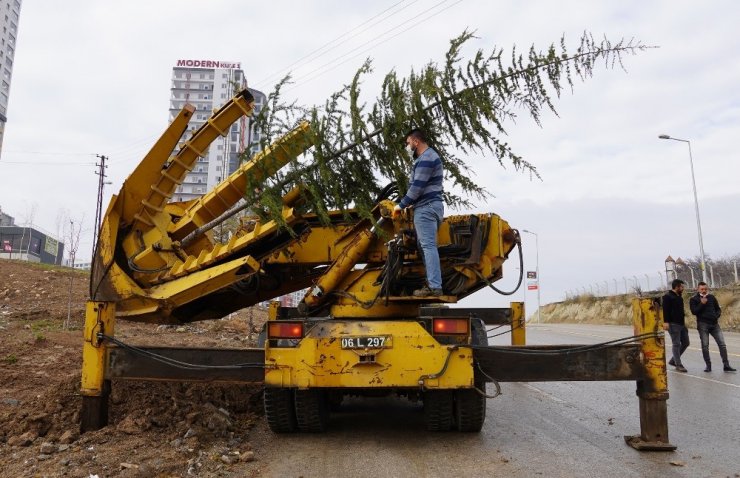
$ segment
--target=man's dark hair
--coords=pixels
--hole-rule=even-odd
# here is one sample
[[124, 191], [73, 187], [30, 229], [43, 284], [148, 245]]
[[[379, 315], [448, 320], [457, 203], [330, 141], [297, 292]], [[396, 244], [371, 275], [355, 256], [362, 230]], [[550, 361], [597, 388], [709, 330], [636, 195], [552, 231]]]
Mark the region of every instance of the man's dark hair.
[[406, 134], [405, 138], [412, 137], [424, 143], [428, 143], [427, 138], [425, 134], [421, 129], [415, 128], [414, 128]]
[[680, 285], [686, 284], [685, 283], [683, 280], [679, 279], [674, 279], [671, 283], [671, 288], [674, 289]]
[[708, 283], [702, 281], [698, 283], [697, 286], [698, 288], [698, 286], [702, 286], [702, 285], [706, 286], [707, 284]]

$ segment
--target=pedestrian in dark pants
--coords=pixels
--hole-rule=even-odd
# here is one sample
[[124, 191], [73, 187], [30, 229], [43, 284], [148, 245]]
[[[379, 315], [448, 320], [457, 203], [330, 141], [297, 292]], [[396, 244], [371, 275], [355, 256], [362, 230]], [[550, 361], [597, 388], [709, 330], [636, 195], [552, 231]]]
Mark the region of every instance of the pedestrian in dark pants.
[[682, 297], [685, 282], [679, 279], [674, 279], [671, 284], [672, 289], [663, 296], [662, 303], [664, 323], [663, 326], [664, 330], [668, 331], [672, 341], [672, 358], [668, 364], [674, 366], [678, 372], [687, 372], [681, 361], [681, 356], [689, 345], [689, 337], [688, 330], [685, 325], [685, 318], [684, 305]]
[[707, 284], [704, 282], [699, 282], [697, 290], [697, 294], [691, 297], [689, 302], [691, 311], [697, 318], [697, 327], [700, 338], [703, 357], [706, 364], [705, 372], [711, 372], [711, 361], [709, 351], [709, 335], [711, 334], [717, 343], [724, 366], [724, 372], [734, 372], [737, 370], [732, 368], [729, 363], [726, 345], [721, 329], [718, 323], [721, 313], [721, 309], [715, 296], [709, 293]]

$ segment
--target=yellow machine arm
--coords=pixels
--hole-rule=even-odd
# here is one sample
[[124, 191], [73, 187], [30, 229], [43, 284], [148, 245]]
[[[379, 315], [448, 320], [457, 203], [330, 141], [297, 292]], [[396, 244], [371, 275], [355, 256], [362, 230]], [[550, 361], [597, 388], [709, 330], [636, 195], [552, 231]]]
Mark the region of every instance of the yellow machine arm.
[[[316, 216], [298, 210], [301, 195], [297, 189], [283, 197], [282, 220], [292, 230], [287, 230], [275, 221], [256, 221], [253, 228], [236, 233], [225, 243], [215, 242], [211, 235], [198, 229], [223, 215], [244, 198], [247, 185], [267, 180], [280, 169], [312, 146], [309, 124], [303, 123], [259, 153], [201, 198], [185, 203], [169, 203], [175, 190], [213, 140], [229, 131], [230, 125], [253, 110], [253, 98], [245, 89], [220, 108], [172, 155], [195, 109], [187, 104], [112, 199], [103, 219], [91, 279], [91, 300], [116, 303], [116, 316], [124, 319], [164, 323], [178, 323], [217, 318], [234, 311], [290, 292], [309, 289], [301, 309], [308, 314], [329, 313], [334, 316], [382, 317], [390, 315], [414, 315], [423, 300], [411, 297], [411, 290], [423, 284], [424, 268], [416, 250], [411, 221], [390, 219], [393, 202], [385, 198], [375, 209], [373, 222], [354, 214], [331, 213], [331, 225], [321, 225]], [[503, 262], [518, 241], [518, 234], [495, 214], [446, 217], [438, 234], [447, 295], [430, 301], [453, 302], [500, 278]]]

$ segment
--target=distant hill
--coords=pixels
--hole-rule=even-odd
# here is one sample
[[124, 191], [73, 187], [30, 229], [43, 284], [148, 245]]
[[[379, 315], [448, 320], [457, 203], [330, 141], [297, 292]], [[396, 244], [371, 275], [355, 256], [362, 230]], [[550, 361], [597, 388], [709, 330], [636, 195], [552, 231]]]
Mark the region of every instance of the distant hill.
[[[542, 307], [542, 323], [575, 323], [621, 325], [631, 325], [632, 316], [631, 301], [635, 295], [621, 295], [605, 297], [596, 297], [592, 295], [583, 295], [566, 301], [548, 304]], [[722, 309], [720, 324], [724, 331], [740, 331], [740, 283], [717, 289], [711, 292], [717, 297]], [[683, 296], [687, 315], [687, 324], [691, 329], [696, 327], [696, 319], [690, 312], [688, 301], [694, 292], [686, 291]], [[643, 293], [643, 297], [662, 296], [664, 292]]]

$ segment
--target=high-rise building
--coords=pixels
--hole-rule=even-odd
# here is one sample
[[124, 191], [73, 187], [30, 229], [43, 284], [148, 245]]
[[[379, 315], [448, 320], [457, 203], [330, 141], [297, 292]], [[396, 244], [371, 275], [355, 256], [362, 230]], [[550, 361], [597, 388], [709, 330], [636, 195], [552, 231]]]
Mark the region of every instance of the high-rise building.
[[[173, 121], [184, 105], [190, 103], [196, 107], [196, 111], [190, 121], [189, 126], [191, 131], [198, 129], [210, 116], [214, 109], [218, 109], [246, 85], [246, 78], [239, 62], [234, 62], [203, 60], [178, 60], [173, 69], [169, 121]], [[230, 174], [239, 166], [240, 156], [249, 145], [259, 140], [258, 133], [255, 132], [250, 118], [243, 117], [233, 125], [226, 137], [216, 139], [207, 150], [205, 157], [199, 158], [193, 169], [177, 189], [172, 199], [176, 201], [185, 201], [197, 198], [208, 191]], [[255, 116], [266, 102], [265, 93], [249, 88], [250, 93], [255, 97]], [[181, 141], [189, 140], [189, 133], [185, 133]]]
[[2, 21], [2, 35], [0, 35], [0, 67], [2, 70], [2, 79], [0, 85], [0, 150], [1, 152], [4, 135], [5, 124], [7, 120], [7, 111], [14, 58], [20, 11], [21, 7], [21, 0], [0, 0], [0, 18]]

